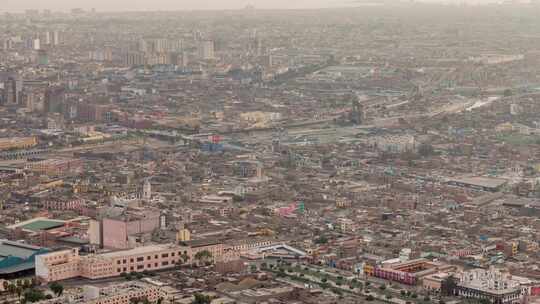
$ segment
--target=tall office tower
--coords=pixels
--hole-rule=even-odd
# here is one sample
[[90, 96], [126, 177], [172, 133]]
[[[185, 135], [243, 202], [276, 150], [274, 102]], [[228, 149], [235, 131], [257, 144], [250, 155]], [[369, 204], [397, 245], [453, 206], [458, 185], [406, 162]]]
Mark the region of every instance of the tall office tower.
[[48, 113], [60, 113], [64, 107], [65, 99], [65, 89], [61, 87], [48, 87], [45, 93], [44, 106], [44, 111]]
[[48, 65], [49, 63], [49, 57], [47, 51], [43, 50], [38, 50], [37, 55], [37, 64], [40, 65]]
[[5, 73], [0, 75], [0, 80], [2, 80], [4, 89], [3, 91], [2, 98], [3, 104], [8, 106], [19, 105], [20, 97], [22, 89], [22, 80], [19, 75], [12, 73]]
[[124, 57], [124, 65], [129, 67], [134, 66], [144, 65], [147, 64], [147, 59], [144, 53], [140, 52], [127, 52]]
[[141, 37], [137, 43], [137, 50], [140, 52], [148, 52], [148, 44], [145, 39], [142, 39]]
[[256, 54], [257, 56], [261, 56], [265, 53], [264, 50], [264, 46], [263, 42], [261, 38], [257, 38], [256, 41]]
[[210, 60], [215, 58], [214, 49], [214, 41], [209, 40], [205, 40], [200, 42], [199, 49], [199, 57], [204, 60]]
[[187, 67], [189, 63], [189, 60], [188, 53], [184, 51], [182, 53], [182, 59], [181, 66], [185, 68]]
[[163, 53], [167, 52], [168, 48], [168, 40], [166, 39], [153, 39], [151, 43], [152, 48], [151, 49], [152, 52], [159, 53]]
[[48, 31], [46, 31], [43, 35], [43, 41], [45, 45], [50, 45], [51, 43], [51, 33]]
[[33, 45], [32, 45], [34, 50], [40, 50], [41, 48], [40, 39], [38, 38], [34, 39], [33, 40]]
[[181, 52], [182, 50], [182, 44], [183, 44], [182, 40], [178, 39], [176, 40], [170, 40], [168, 46], [168, 50], [172, 52]]
[[52, 41], [55, 46], [60, 44], [60, 32], [57, 30], [56, 29], [53, 33], [53, 37]]

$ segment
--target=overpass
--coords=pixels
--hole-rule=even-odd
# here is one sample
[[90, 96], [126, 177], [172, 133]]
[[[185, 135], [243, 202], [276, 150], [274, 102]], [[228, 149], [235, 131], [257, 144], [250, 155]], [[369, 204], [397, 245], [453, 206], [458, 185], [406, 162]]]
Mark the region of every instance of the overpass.
[[50, 151], [47, 149], [36, 149], [32, 150], [23, 150], [13, 151], [1, 152], [0, 155], [0, 160], [13, 160], [27, 158], [37, 156], [48, 153]]

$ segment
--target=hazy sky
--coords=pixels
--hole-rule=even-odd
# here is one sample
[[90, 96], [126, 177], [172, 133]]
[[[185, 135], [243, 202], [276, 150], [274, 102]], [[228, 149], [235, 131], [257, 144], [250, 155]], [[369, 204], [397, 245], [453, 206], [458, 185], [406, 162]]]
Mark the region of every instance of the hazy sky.
[[242, 8], [249, 4], [253, 5], [257, 8], [308, 8], [339, 7], [351, 5], [353, 1], [349, 0], [0, 0], [0, 10], [4, 11], [21, 10], [32, 8], [39, 9], [66, 10], [73, 8], [82, 8], [86, 9], [95, 8], [98, 10], [180, 10], [203, 9], [235, 9]]

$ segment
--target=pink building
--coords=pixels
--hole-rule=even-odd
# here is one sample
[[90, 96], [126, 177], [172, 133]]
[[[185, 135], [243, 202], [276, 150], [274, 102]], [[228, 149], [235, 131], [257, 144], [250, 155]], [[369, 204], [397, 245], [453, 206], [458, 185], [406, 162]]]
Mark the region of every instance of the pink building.
[[159, 228], [160, 220], [160, 215], [159, 211], [148, 211], [143, 214], [135, 216], [131, 215], [126, 217], [116, 218], [104, 218], [99, 225], [94, 225], [90, 231], [89, 229], [90, 239], [95, 240], [96, 244], [101, 245], [105, 248], [114, 249], [126, 249], [134, 247], [136, 243], [130, 242], [130, 237], [146, 233], [152, 233], [154, 230]]
[[78, 277], [82, 277], [90, 279], [98, 279], [118, 276], [123, 273], [161, 270], [174, 267], [178, 263], [183, 264], [186, 262], [183, 258], [186, 254], [190, 261], [194, 261], [194, 257], [196, 253], [203, 250], [207, 250], [212, 254], [214, 261], [219, 260], [223, 257], [223, 244], [219, 243], [213, 243], [211, 244], [197, 244], [193, 246], [178, 245], [172, 244], [144, 246], [128, 250], [117, 251], [94, 255], [84, 256], [80, 256], [77, 249], [72, 249], [59, 251], [37, 256], [35, 261], [36, 267], [36, 276], [45, 282], [49, 282]]

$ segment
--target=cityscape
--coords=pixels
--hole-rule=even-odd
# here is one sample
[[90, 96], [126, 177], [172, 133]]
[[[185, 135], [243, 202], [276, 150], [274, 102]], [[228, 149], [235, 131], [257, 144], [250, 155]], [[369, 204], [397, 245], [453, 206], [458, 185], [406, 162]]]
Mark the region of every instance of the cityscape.
[[540, 1], [511, 0], [489, 3], [448, 3], [373, 0], [320, 8], [271, 9], [247, 3], [240, 8], [169, 9], [156, 3], [152, 9], [44, 8], [45, 1], [33, 9], [0, 12], [0, 303], [83, 304], [304, 304], [540, 304]]

